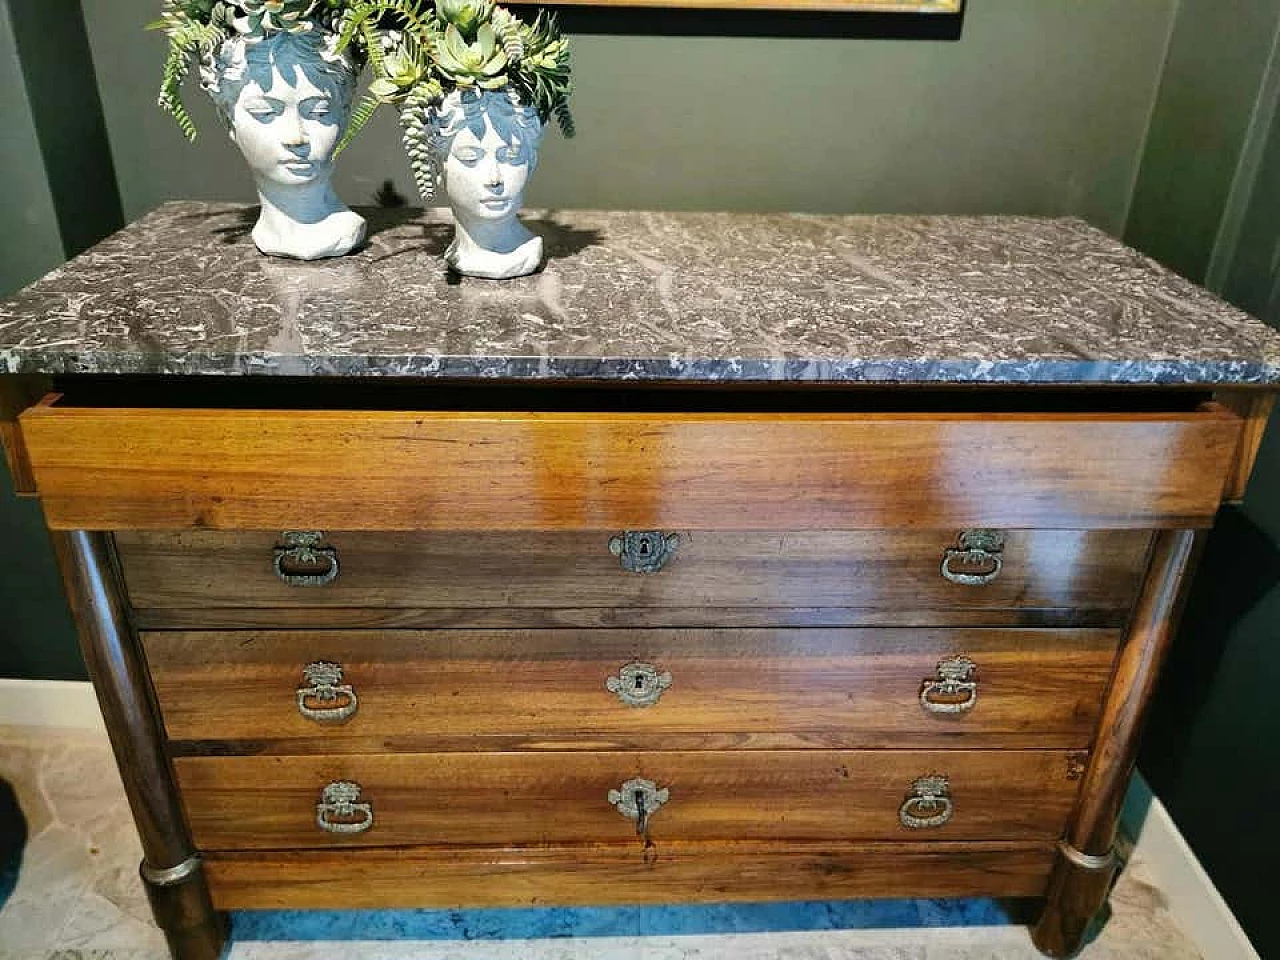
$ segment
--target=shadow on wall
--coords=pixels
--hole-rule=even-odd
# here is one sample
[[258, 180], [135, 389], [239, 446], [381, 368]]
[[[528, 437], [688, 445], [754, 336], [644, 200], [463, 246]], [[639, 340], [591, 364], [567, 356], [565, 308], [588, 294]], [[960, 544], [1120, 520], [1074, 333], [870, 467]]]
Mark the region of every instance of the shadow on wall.
[[1163, 675], [1158, 695], [1152, 705], [1139, 766], [1161, 797], [1179, 780], [1198, 728], [1187, 719], [1201, 717], [1215, 690], [1214, 681], [1224, 661], [1234, 630], [1252, 609], [1280, 582], [1280, 553], [1270, 536], [1237, 507], [1227, 506], [1220, 512], [1209, 540]]
[[8, 901], [16, 885], [21, 866], [23, 850], [27, 839], [27, 826], [13, 789], [7, 781], [0, 780], [0, 908]]

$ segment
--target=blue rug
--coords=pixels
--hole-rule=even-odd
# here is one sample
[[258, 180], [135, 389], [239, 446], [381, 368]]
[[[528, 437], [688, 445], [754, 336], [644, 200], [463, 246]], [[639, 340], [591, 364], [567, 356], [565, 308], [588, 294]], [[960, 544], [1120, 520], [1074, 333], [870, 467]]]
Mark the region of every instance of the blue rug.
[[983, 899], [806, 902], [605, 908], [530, 908], [459, 910], [247, 911], [233, 913], [233, 938], [239, 941], [307, 940], [505, 940], [585, 937], [674, 936], [682, 935], [1007, 925], [1020, 922], [1016, 903]]

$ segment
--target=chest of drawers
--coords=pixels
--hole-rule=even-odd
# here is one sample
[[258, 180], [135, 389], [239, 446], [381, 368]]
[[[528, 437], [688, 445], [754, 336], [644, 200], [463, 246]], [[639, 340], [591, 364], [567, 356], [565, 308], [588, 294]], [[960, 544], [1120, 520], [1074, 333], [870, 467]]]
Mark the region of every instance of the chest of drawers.
[[[1269, 393], [1236, 383], [1032, 384], [632, 382], [608, 374], [456, 380], [432, 370], [401, 378], [168, 377], [71, 373], [44, 359], [50, 375], [8, 380], [8, 446], [16, 474], [45, 509], [147, 856], [141, 872], [176, 958], [217, 957], [227, 909], [641, 903], [895, 896], [1043, 896], [1036, 941], [1051, 956], [1074, 952], [1114, 873], [1113, 831], [1150, 695], [1197, 545], [1220, 503], [1242, 489], [1269, 407]], [[1204, 301], [1191, 309], [1199, 318], [1228, 309]]]

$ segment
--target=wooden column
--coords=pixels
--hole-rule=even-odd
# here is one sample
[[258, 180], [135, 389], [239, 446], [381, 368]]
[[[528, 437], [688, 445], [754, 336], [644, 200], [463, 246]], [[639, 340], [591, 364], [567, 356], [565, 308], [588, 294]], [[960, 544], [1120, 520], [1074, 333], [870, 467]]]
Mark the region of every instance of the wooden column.
[[1081, 948], [1093, 917], [1105, 903], [1116, 868], [1114, 841], [1120, 809], [1134, 768], [1145, 712], [1176, 626], [1192, 561], [1204, 537], [1193, 530], [1157, 532], [1148, 571], [1106, 700], [1071, 830], [1060, 846], [1043, 913], [1032, 935], [1038, 949], [1053, 957], [1071, 957]]
[[165, 740], [138, 638], [132, 624], [110, 534], [76, 531], [53, 533], [54, 544], [87, 666], [101, 707], [144, 852], [140, 870], [157, 922], [165, 934], [174, 960], [214, 960], [221, 956], [226, 936], [225, 917], [214, 910], [200, 860], [191, 841], [165, 746]]

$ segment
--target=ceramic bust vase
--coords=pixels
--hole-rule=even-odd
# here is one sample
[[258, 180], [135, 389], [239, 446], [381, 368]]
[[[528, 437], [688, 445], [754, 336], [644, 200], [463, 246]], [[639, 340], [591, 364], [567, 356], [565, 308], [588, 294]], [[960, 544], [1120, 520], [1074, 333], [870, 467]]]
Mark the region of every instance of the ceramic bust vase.
[[535, 110], [521, 103], [511, 91], [458, 90], [449, 93], [427, 113], [428, 148], [432, 165], [448, 199], [455, 222], [455, 235], [444, 256], [451, 270], [464, 275], [494, 279], [504, 279], [532, 273], [542, 264], [542, 238], [531, 232], [518, 218], [526, 182], [536, 166], [542, 125]]
[[255, 179], [262, 210], [251, 236], [263, 254], [309, 260], [344, 255], [363, 242], [366, 222], [338, 199], [331, 184], [334, 150], [348, 120], [356, 82], [356, 70], [350, 58], [334, 52], [336, 38], [328, 32], [313, 30], [300, 33], [277, 32], [255, 38], [231, 37], [201, 62], [201, 85], [212, 98]]

